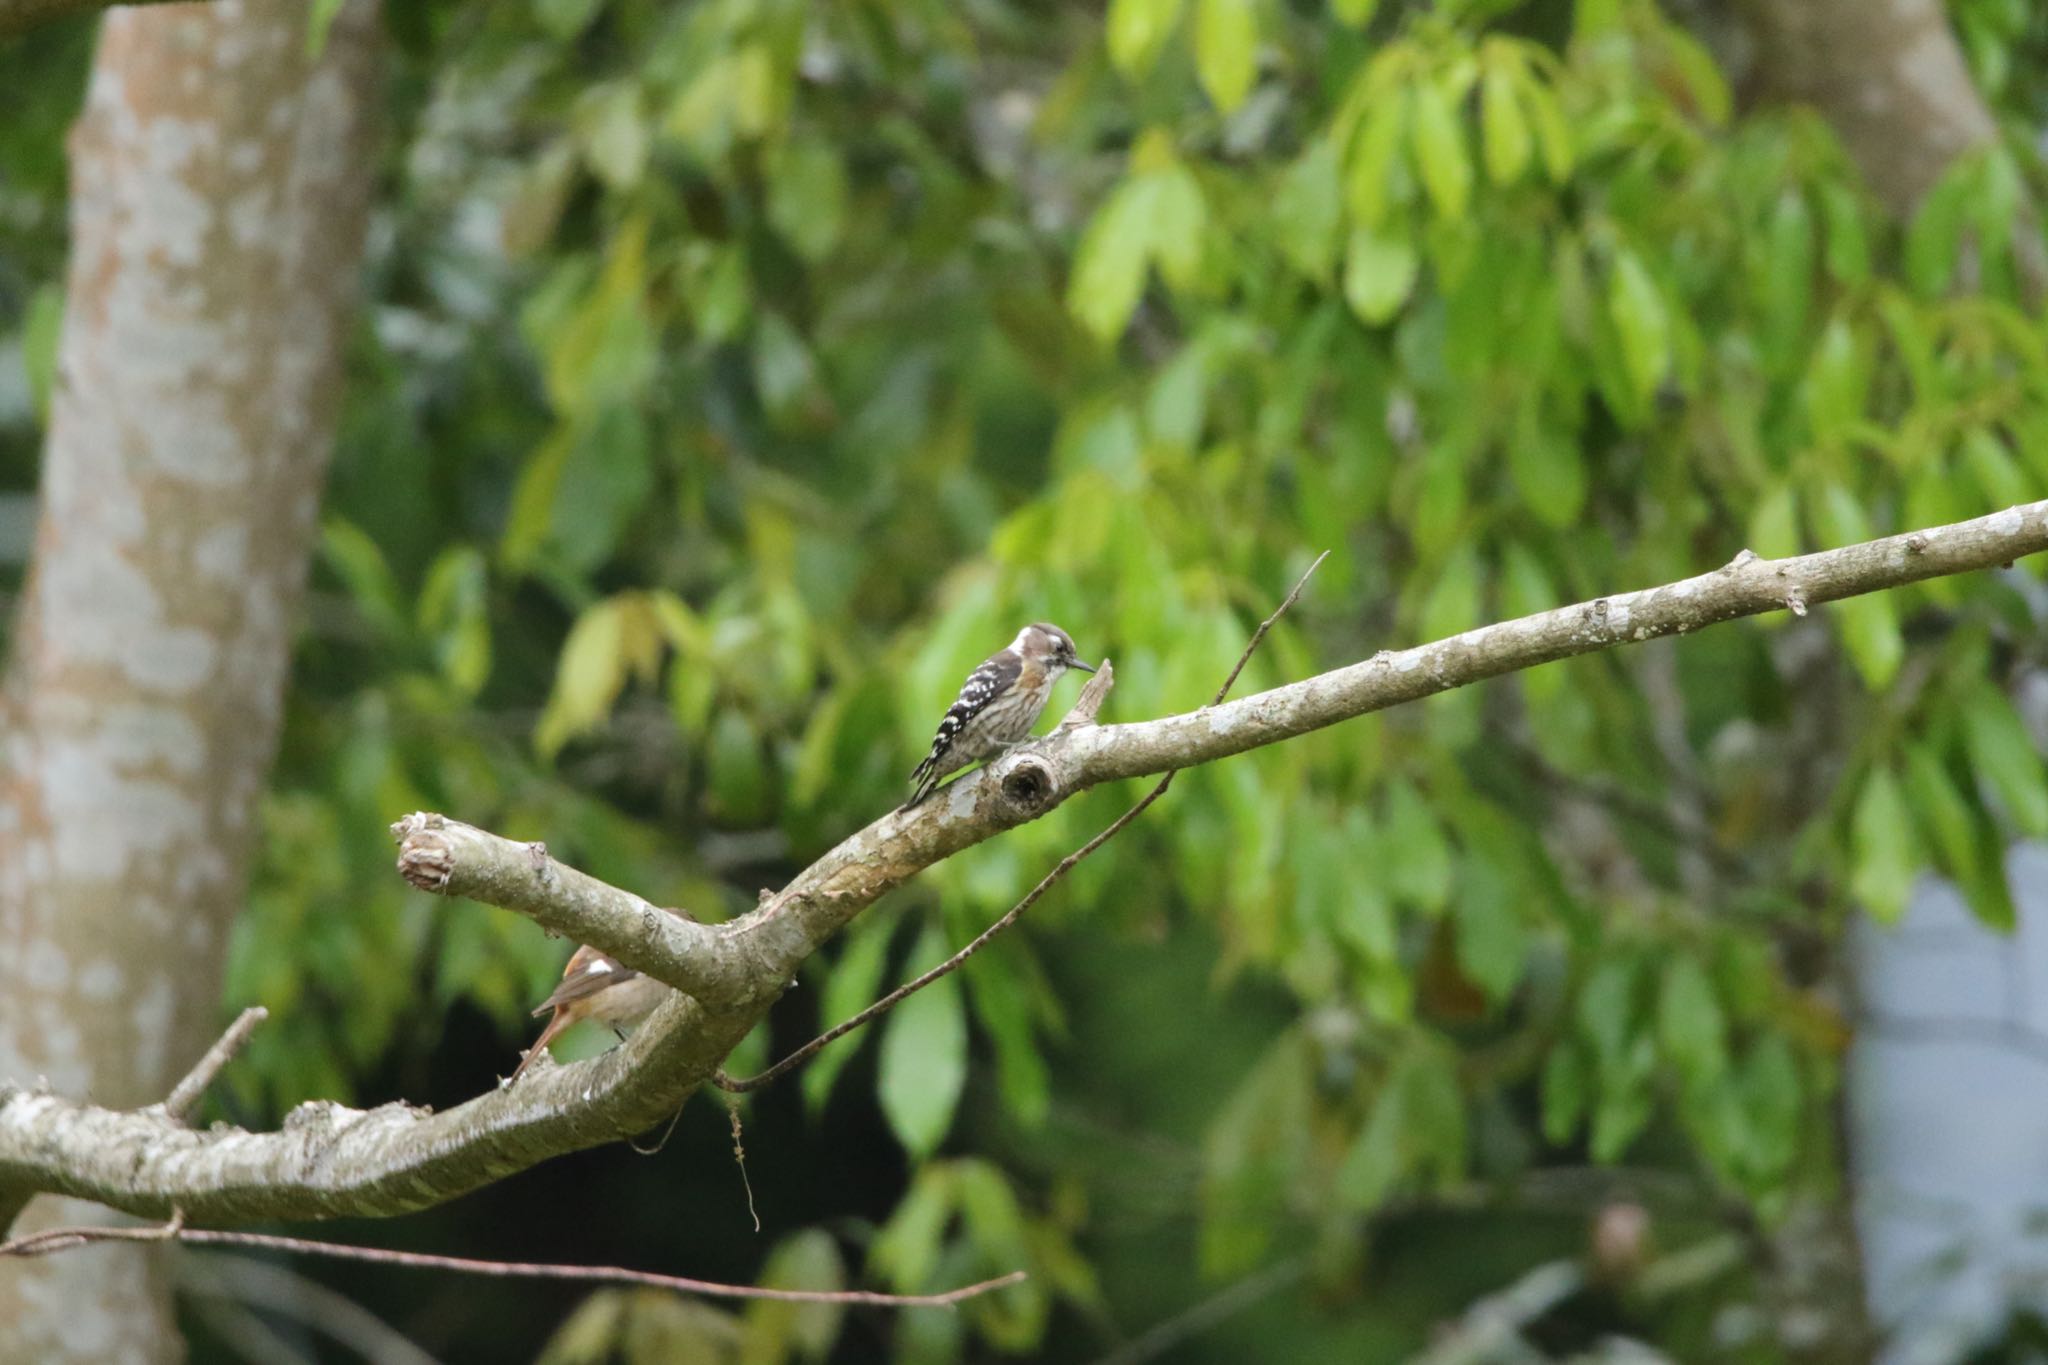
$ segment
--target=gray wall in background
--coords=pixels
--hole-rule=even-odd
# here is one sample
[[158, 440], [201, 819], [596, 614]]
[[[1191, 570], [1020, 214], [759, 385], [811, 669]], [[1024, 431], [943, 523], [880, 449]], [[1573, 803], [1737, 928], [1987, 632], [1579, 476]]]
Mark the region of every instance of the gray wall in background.
[[2019, 1310], [2048, 1311], [2048, 846], [2020, 845], [2006, 861], [2018, 909], [2018, 927], [2010, 937], [1982, 927], [1950, 885], [1923, 877], [1900, 924], [1889, 929], [1861, 921], [1849, 942], [1860, 1013], [1847, 1076], [1856, 1213], [1873, 1316], [1893, 1331], [1884, 1365], [1929, 1365], [1957, 1360]]

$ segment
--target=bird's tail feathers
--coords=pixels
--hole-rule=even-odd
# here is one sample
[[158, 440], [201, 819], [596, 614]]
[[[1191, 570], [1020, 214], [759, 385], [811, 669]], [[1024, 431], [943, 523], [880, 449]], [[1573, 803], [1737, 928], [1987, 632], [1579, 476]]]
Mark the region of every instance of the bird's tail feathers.
[[553, 1038], [574, 1019], [558, 1008], [553, 1017], [523, 1056], [507, 1084], [515, 1084], [523, 1073], [547, 1048]]

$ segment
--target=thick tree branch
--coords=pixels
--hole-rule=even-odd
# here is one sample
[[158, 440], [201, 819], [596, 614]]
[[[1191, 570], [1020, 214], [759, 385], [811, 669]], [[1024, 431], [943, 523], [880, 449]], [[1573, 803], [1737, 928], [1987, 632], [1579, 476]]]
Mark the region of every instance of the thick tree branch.
[[415, 888], [437, 894], [465, 897], [525, 915], [549, 930], [603, 950], [624, 963], [675, 986], [703, 1002], [741, 1004], [756, 994], [757, 971], [716, 928], [698, 923], [683, 912], [665, 910], [553, 859], [543, 844], [516, 842], [424, 811], [406, 816], [390, 827], [400, 846], [397, 870]]
[[[23, 1189], [65, 1192], [144, 1216], [167, 1217], [175, 1206], [199, 1223], [392, 1214], [427, 1207], [555, 1155], [627, 1136], [667, 1118], [757, 1022], [803, 960], [864, 907], [936, 861], [1042, 814], [1088, 785], [1193, 766], [1425, 696], [1550, 661], [1775, 610], [1800, 609], [1932, 578], [1990, 568], [2048, 548], [2048, 502], [2036, 502], [1970, 521], [1785, 560], [1740, 555], [1726, 567], [1682, 582], [1560, 608], [1372, 659], [1223, 705], [1140, 724], [1067, 726], [909, 812], [893, 812], [838, 845], [755, 912], [703, 934], [700, 945], [716, 962], [751, 961], [754, 990], [742, 1003], [713, 1003], [678, 994], [622, 1047], [590, 1061], [537, 1073], [515, 1090], [496, 1090], [438, 1116], [395, 1104], [365, 1113], [330, 1104], [302, 1105], [277, 1133], [192, 1132], [153, 1111], [115, 1112], [39, 1092], [0, 1089], [0, 1209]], [[606, 949], [634, 944], [643, 915], [633, 899], [604, 931]], [[454, 841], [447, 885], [484, 888], [490, 878], [464, 881], [466, 850], [491, 848], [487, 838]], [[671, 982], [687, 974], [664, 965], [654, 973]]]

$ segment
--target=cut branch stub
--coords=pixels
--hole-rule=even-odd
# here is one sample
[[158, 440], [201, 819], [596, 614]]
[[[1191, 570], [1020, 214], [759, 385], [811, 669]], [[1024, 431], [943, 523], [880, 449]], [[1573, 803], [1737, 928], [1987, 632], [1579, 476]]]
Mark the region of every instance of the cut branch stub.
[[1055, 729], [1055, 734], [1081, 726], [1096, 724], [1100, 709], [1114, 684], [1114, 669], [1111, 660], [1105, 657], [1088, 681], [1073, 706]]

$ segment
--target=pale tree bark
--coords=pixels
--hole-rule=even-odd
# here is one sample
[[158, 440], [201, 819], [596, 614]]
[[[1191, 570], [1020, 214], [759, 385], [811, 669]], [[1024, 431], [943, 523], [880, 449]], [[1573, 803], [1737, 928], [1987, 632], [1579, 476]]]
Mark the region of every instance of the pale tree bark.
[[[64, 18], [92, 13], [108, 8], [111, 0], [0, 0], [0, 38]], [[148, 5], [172, 3], [176, 0], [126, 0], [131, 5]]]
[[[309, 557], [354, 297], [372, 163], [368, 134], [376, 21], [371, 0], [346, 5], [316, 62], [308, 58], [303, 0], [221, 0], [216, 4], [115, 11], [104, 20], [84, 111], [72, 137], [72, 243], [58, 381], [45, 451], [38, 536], [0, 703], [0, 1077], [26, 1078], [122, 1107], [160, 1098], [216, 1030], [225, 933], [243, 898], [263, 785], [275, 748], [294, 614]], [[132, 1248], [12, 1266], [0, 1278], [0, 1359], [119, 1361], [175, 1356], [165, 1286]], [[23, 1214], [24, 1228], [78, 1216], [48, 1199]]]
[[1832, 125], [1871, 186], [1894, 213], [1907, 214], [1960, 154], [1993, 141], [1998, 132], [1992, 113], [1972, 80], [1941, 0], [1744, 0], [1743, 11], [1754, 31], [1754, 93], [1769, 100], [1812, 104]]

